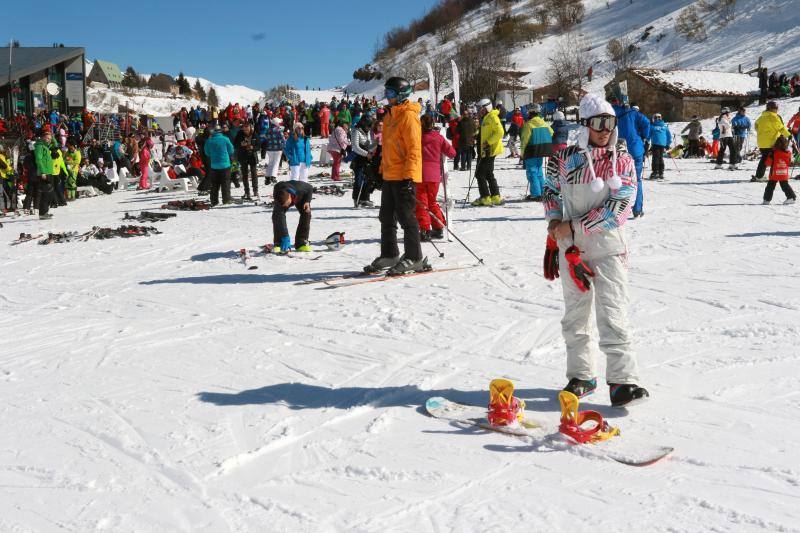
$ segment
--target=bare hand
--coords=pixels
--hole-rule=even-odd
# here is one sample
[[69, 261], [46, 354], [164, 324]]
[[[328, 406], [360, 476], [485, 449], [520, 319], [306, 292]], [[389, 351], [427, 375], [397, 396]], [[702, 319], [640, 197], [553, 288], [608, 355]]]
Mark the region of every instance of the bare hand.
[[311, 212], [311, 208], [310, 203], [306, 202], [307, 203], [304, 203], [302, 207], [302, 211], [305, 213], [309, 213]]
[[552, 220], [548, 227], [548, 234], [552, 239], [558, 240], [565, 239], [572, 236], [573, 232], [572, 231], [571, 223], [567, 221]]

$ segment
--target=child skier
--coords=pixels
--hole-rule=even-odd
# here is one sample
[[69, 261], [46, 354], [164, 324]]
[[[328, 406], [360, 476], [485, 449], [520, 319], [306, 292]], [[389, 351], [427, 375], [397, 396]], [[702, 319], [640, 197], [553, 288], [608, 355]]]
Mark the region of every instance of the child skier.
[[568, 385], [563, 389], [580, 397], [592, 393], [597, 386], [590, 334], [593, 302], [599, 334], [599, 346], [607, 358], [606, 380], [609, 386], [612, 406], [623, 406], [646, 399], [650, 394], [639, 385], [638, 362], [633, 351], [627, 316], [628, 299], [626, 259], [627, 245], [623, 228], [631, 212], [636, 195], [637, 181], [633, 159], [628, 153], [617, 153], [617, 119], [613, 107], [600, 96], [589, 93], [580, 102], [581, 128], [577, 145], [553, 154], [548, 164], [544, 192], [545, 215], [548, 222], [548, 237], [545, 258], [545, 277], [552, 280], [561, 276], [565, 305], [562, 329], [566, 344]]
[[311, 217], [311, 203], [313, 195], [313, 187], [306, 182], [292, 180], [279, 182], [275, 186], [273, 192], [274, 203], [272, 217], [274, 242], [273, 253], [288, 253], [292, 247], [286, 220], [286, 213], [291, 206], [295, 206], [300, 214], [300, 218], [295, 235], [295, 249], [299, 252], [310, 252], [312, 248], [308, 245]]
[[769, 205], [772, 199], [776, 184], [780, 183], [781, 188], [786, 196], [785, 205], [794, 204], [796, 200], [796, 196], [788, 181], [790, 176], [790, 168], [792, 156], [789, 146], [789, 140], [785, 137], [779, 136], [771, 153], [767, 158], [766, 164], [771, 167], [769, 176], [769, 180], [766, 186], [763, 197], [763, 205]]

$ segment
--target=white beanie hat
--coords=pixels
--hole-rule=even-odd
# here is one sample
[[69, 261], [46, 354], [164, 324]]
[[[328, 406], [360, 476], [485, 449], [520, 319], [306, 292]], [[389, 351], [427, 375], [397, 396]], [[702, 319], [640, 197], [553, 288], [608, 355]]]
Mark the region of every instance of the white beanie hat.
[[[579, 111], [581, 120], [585, 120], [600, 115], [605, 115], [616, 116], [614, 109], [602, 96], [588, 92], [583, 98], [580, 103]], [[594, 192], [600, 192], [604, 186], [603, 180], [596, 175], [591, 155], [591, 151], [588, 146], [589, 142], [589, 128], [583, 124], [578, 137], [578, 145], [586, 155], [592, 177], [591, 188]], [[608, 145], [612, 152], [612, 177], [607, 180], [609, 187], [613, 190], [619, 190], [622, 185], [622, 181], [617, 172], [617, 157], [616, 144], [618, 137], [618, 131], [616, 127], [610, 137]]]

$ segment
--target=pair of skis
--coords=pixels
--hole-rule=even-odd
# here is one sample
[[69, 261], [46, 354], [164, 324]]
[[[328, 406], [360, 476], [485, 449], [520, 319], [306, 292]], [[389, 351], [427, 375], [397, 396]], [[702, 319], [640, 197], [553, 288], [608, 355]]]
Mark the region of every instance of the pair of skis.
[[463, 266], [434, 269], [397, 275], [389, 275], [385, 272], [357, 272], [349, 273], [337, 276], [330, 276], [319, 279], [313, 279], [298, 281], [296, 285], [324, 284], [326, 289], [340, 288], [371, 283], [391, 281], [431, 274], [463, 270], [473, 268], [480, 265]]
[[[310, 260], [312, 261], [320, 259], [323, 255], [309, 255], [306, 253], [301, 253], [283, 252], [279, 253], [273, 252], [273, 244], [267, 244], [262, 246], [261, 246], [259, 251], [255, 253], [261, 255], [272, 255], [300, 259]], [[259, 266], [252, 264], [254, 252], [246, 248], [241, 248], [236, 252], [237, 256], [244, 266], [249, 270], [256, 270]]]

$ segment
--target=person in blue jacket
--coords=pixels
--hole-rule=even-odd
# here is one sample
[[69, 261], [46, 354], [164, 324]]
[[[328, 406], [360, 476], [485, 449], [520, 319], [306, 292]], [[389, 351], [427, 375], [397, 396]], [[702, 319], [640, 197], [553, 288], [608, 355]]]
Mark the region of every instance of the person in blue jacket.
[[212, 207], [218, 205], [220, 188], [222, 191], [222, 197], [223, 205], [230, 204], [231, 200], [230, 182], [231, 178], [231, 158], [234, 153], [234, 147], [230, 140], [227, 136], [223, 135], [220, 127], [216, 126], [211, 136], [204, 144], [204, 153], [209, 159], [210, 165], [209, 176], [211, 181], [210, 200]]
[[612, 106], [618, 118], [618, 133], [620, 138], [626, 140], [628, 152], [634, 160], [637, 177], [637, 191], [636, 200], [633, 207], [633, 213], [634, 219], [643, 216], [643, 201], [642, 178], [644, 151], [644, 140], [648, 139], [650, 134], [650, 122], [644, 115], [628, 103], [627, 97], [623, 97], [623, 102], [621, 106], [618, 99]]
[[663, 122], [661, 113], [655, 113], [652, 118], [652, 122], [650, 128], [650, 134], [648, 139], [651, 146], [652, 164], [651, 180], [664, 180], [664, 152], [669, 149], [672, 143], [672, 136], [668, 126]]
[[746, 109], [741, 106], [732, 121], [733, 139], [735, 146], [735, 150], [738, 155], [733, 166], [732, 170], [738, 170], [738, 164], [741, 163], [747, 137], [748, 137], [752, 126], [750, 119], [746, 115]]
[[293, 132], [287, 140], [284, 150], [290, 167], [291, 175], [290, 180], [304, 182], [308, 182], [308, 170], [311, 165], [312, 160], [311, 145], [309, 138], [305, 135], [304, 127], [301, 122], [296, 122], [293, 128]]
[[550, 124], [553, 131], [553, 152], [556, 152], [565, 149], [567, 146], [569, 134], [569, 126], [562, 111], [555, 111], [553, 114], [553, 122]]

